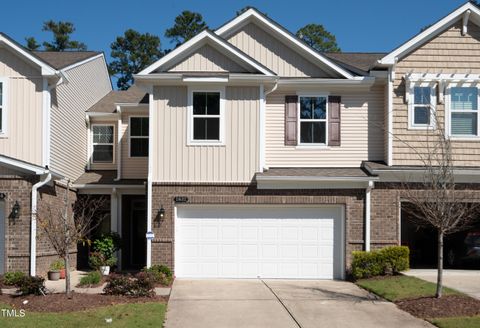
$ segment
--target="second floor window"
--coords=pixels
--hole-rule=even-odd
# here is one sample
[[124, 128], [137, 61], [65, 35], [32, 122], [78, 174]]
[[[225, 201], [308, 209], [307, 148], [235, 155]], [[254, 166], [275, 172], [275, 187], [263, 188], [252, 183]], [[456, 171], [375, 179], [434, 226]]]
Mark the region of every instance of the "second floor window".
[[93, 142], [93, 146], [92, 163], [113, 163], [114, 145], [114, 125], [92, 125]]
[[327, 128], [327, 97], [321, 97], [301, 96], [299, 99], [299, 124], [300, 144], [326, 144]]
[[130, 157], [148, 157], [148, 147], [149, 125], [149, 121], [148, 117], [130, 117]]
[[220, 122], [221, 118], [220, 109], [220, 92], [193, 92], [193, 141], [213, 141], [220, 142]]
[[433, 112], [432, 109], [433, 87], [423, 87], [417, 86], [413, 88], [413, 99], [412, 110], [410, 114], [410, 128], [425, 128], [432, 127], [432, 116]]
[[478, 135], [478, 89], [475, 87], [452, 87], [450, 90], [450, 132], [452, 136], [465, 136], [469, 137]]

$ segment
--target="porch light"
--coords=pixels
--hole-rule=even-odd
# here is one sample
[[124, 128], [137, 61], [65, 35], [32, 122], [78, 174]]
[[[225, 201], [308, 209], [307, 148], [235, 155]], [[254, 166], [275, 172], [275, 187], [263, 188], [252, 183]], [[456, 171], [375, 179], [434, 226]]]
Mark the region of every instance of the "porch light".
[[17, 200], [12, 208], [11, 217], [15, 219], [19, 217], [20, 209], [20, 205], [18, 201]]
[[158, 216], [160, 220], [164, 219], [165, 214], [165, 210], [162, 204], [161, 207], [158, 212]]

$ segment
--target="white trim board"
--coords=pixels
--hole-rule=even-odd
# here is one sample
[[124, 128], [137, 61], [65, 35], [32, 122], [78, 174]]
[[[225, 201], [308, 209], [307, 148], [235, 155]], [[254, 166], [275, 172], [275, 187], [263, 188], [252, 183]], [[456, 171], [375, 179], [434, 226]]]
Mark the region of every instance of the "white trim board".
[[226, 24], [215, 30], [216, 34], [222, 37], [232, 33], [237, 29], [243, 26], [251, 19], [255, 19], [271, 29], [284, 39], [286, 40], [296, 48], [314, 58], [317, 62], [327, 67], [338, 74], [348, 79], [355, 77], [346, 70], [341, 67], [301, 41], [279, 25], [274, 23], [257, 10], [251, 8], [246, 11]]

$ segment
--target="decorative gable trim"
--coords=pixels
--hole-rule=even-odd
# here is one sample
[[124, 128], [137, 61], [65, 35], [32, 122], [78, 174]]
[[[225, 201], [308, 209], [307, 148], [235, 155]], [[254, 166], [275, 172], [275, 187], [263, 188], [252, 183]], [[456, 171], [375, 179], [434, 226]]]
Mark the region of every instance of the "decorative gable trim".
[[285, 40], [309, 55], [314, 58], [317, 63], [327, 67], [343, 77], [350, 79], [354, 77], [352, 74], [304, 43], [298, 38], [281, 26], [254, 9], [252, 7], [229, 22], [214, 31], [218, 36], [224, 37], [239, 28], [245, 25], [246, 22], [253, 18], [272, 29]]
[[394, 65], [396, 61], [436, 36], [447, 29], [456, 21], [462, 20], [462, 35], [466, 35], [468, 22], [470, 20], [480, 25], [480, 9], [472, 3], [468, 2], [457, 9], [408, 41], [378, 61], [379, 65]]
[[184, 56], [196, 48], [199, 44], [203, 44], [203, 42], [210, 41], [215, 45], [229, 53], [230, 56], [247, 65], [267, 76], [275, 76], [276, 74], [241, 51], [210, 31], [204, 30], [193, 38], [188, 41], [169, 53], [153, 64], [141, 71], [137, 76], [147, 75], [152, 73], [159, 68], [174, 60], [180, 56]]

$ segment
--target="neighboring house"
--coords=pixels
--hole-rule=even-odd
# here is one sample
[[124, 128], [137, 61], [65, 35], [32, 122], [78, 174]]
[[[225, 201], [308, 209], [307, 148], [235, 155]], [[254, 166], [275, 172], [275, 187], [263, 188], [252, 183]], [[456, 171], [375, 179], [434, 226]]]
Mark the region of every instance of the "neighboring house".
[[[87, 163], [87, 130], [84, 112], [110, 91], [111, 85], [103, 53], [87, 51], [83, 52], [51, 52], [29, 51], [4, 34], [0, 33], [0, 272], [21, 270], [33, 274], [46, 272], [52, 260], [56, 259], [56, 254], [36, 224], [36, 209], [46, 203], [63, 206], [67, 180], [75, 181], [84, 171]], [[70, 200], [75, 200], [75, 193], [72, 189]]]
[[405, 176], [421, 181], [424, 169], [417, 155], [427, 151], [428, 129], [433, 129], [432, 109], [445, 120], [447, 134], [453, 141], [456, 179], [474, 194], [478, 194], [479, 171], [478, 86], [480, 79], [480, 11], [474, 4], [467, 3], [390, 53], [318, 53], [278, 24], [254, 9], [248, 10], [214, 31], [205, 30], [135, 76], [135, 86], [126, 91], [107, 91], [83, 108], [88, 123], [77, 139], [85, 142], [83, 152], [65, 144], [56, 151], [68, 150], [84, 157], [71, 161], [87, 166], [85, 171], [68, 166], [72, 171], [56, 168], [65, 177], [77, 176], [74, 186], [79, 195], [107, 195], [110, 200], [110, 216], [101, 226], [104, 231], [117, 231], [123, 238], [123, 247], [119, 255], [121, 269], [136, 269], [154, 264], [165, 264], [174, 269], [176, 277], [215, 278], [284, 278], [343, 279], [350, 264], [352, 251], [374, 249], [402, 243], [402, 183]]

